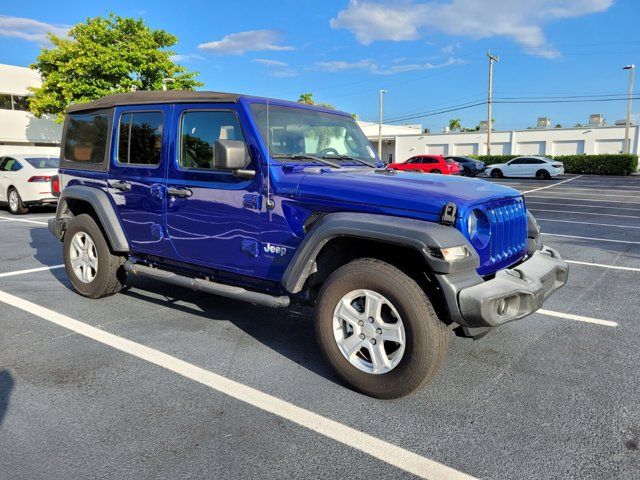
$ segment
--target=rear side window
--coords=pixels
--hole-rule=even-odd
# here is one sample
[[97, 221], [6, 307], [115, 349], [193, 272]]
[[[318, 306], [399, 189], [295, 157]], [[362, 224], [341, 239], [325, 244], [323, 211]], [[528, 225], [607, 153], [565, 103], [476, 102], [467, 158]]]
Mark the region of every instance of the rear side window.
[[181, 122], [181, 140], [179, 160], [180, 167], [187, 169], [214, 170], [214, 145], [217, 140], [245, 140], [235, 113], [228, 111], [191, 111], [183, 114]]
[[29, 164], [35, 168], [40, 169], [57, 169], [59, 165], [59, 158], [27, 158], [26, 160]]
[[109, 118], [107, 114], [101, 113], [96, 114], [86, 114], [70, 115], [68, 121], [65, 138], [64, 149], [64, 156], [65, 160], [73, 162], [94, 163], [101, 163], [104, 161], [107, 144], [109, 123]]
[[163, 116], [162, 112], [133, 112], [122, 114], [119, 126], [118, 149], [118, 162], [122, 164], [141, 165], [145, 165], [154, 166], [160, 163], [162, 143], [163, 123]]

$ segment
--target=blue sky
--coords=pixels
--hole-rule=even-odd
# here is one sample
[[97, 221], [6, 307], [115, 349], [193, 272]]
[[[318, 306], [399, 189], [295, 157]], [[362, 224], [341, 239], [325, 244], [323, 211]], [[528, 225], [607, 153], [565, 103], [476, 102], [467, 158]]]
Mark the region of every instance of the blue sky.
[[[494, 70], [494, 94], [496, 98], [539, 97], [556, 100], [569, 97], [626, 94], [629, 74], [620, 67], [631, 63], [640, 64], [640, 0], [436, 0], [432, 1], [296, 0], [265, 1], [247, 0], [240, 2], [192, 0], [188, 2], [166, 1], [23, 1], [5, 0], [0, 6], [0, 63], [27, 65], [38, 55], [46, 31], [63, 33], [68, 26], [92, 16], [114, 12], [123, 16], [143, 17], [151, 27], [164, 29], [180, 37], [175, 49], [180, 63], [199, 72], [206, 89], [296, 99], [301, 92], [313, 92], [316, 101], [328, 102], [345, 111], [361, 114], [361, 119], [377, 120], [377, 93], [380, 88], [390, 91], [385, 97], [385, 117], [393, 120], [486, 99], [487, 63], [485, 52], [489, 48], [501, 57]], [[525, 128], [544, 115], [565, 126], [586, 122], [589, 113], [604, 113], [609, 124], [625, 116], [625, 101], [588, 102], [577, 103], [529, 104], [495, 104], [494, 109], [495, 129]], [[406, 121], [439, 131], [451, 118], [460, 118], [464, 126], [472, 127], [486, 117], [486, 106], [481, 106]], [[640, 112], [640, 101], [636, 101], [633, 112]], [[639, 74], [635, 90], [640, 91]]]

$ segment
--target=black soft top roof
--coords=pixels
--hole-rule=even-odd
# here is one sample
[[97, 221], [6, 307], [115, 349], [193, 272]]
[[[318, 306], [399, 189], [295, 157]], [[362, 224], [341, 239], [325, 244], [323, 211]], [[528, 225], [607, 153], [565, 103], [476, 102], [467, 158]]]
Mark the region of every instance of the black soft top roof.
[[124, 105], [155, 104], [160, 103], [196, 103], [200, 102], [215, 103], [235, 103], [242, 96], [238, 94], [206, 91], [135, 91], [137, 92], [111, 94], [95, 101], [71, 105], [67, 110], [68, 113], [108, 108]]

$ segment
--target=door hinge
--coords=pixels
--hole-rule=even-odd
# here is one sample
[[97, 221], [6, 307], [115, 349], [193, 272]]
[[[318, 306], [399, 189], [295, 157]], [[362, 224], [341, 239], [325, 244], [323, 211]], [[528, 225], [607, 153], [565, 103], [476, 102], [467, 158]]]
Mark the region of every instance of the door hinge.
[[241, 248], [242, 252], [247, 254], [253, 257], [258, 257], [259, 253], [259, 245], [257, 241], [255, 240], [243, 240], [242, 243]]
[[243, 206], [246, 208], [250, 208], [256, 210], [260, 210], [261, 208], [261, 198], [263, 198], [259, 195], [253, 194], [245, 194], [243, 197]]
[[161, 225], [153, 223], [151, 226], [151, 233], [152, 237], [158, 240], [162, 240], [164, 235], [163, 234], [163, 230]]

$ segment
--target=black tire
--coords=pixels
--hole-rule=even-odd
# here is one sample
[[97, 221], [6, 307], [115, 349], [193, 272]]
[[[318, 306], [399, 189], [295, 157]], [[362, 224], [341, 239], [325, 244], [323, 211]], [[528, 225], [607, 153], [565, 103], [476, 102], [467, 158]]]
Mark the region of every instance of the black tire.
[[[80, 294], [86, 297], [95, 299], [110, 296], [120, 291], [123, 287], [126, 280], [126, 273], [123, 267], [125, 256], [116, 255], [112, 253], [101, 229], [92, 217], [87, 214], [81, 214], [71, 220], [66, 228], [63, 244], [63, 254], [67, 274], [75, 290]], [[75, 272], [72, 263], [72, 242], [77, 233], [83, 233], [89, 236], [94, 245], [94, 254], [97, 258], [97, 269], [95, 269], [95, 277], [88, 283], [83, 282]]]
[[[318, 295], [315, 313], [315, 330], [320, 347], [327, 361], [347, 384], [357, 391], [376, 398], [386, 399], [399, 398], [414, 392], [432, 380], [443, 363], [446, 356], [449, 337], [447, 328], [438, 318], [432, 306], [424, 292], [414, 280], [392, 265], [376, 259], [366, 258], [352, 261], [336, 270], [324, 283]], [[336, 308], [345, 295], [360, 289], [371, 290], [382, 295], [391, 302], [402, 320], [405, 332], [405, 350], [397, 365], [389, 371], [377, 374], [365, 372], [353, 365], [342, 353], [334, 336], [333, 316]]]
[[411, 170], [411, 172], [416, 173], [425, 173], [421, 170], [417, 169], [413, 170]]
[[[25, 206], [19, 194], [19, 193], [15, 187], [9, 187], [7, 194], [7, 200], [8, 204], [9, 212], [14, 215], [22, 215], [28, 213], [28, 207]], [[11, 197], [14, 194], [17, 198], [17, 203], [12, 204]]]
[[502, 178], [504, 177], [503, 172], [499, 169], [496, 168], [491, 170], [490, 175], [491, 178]]
[[436, 174], [441, 174], [441, 171], [436, 169], [434, 170], [433, 170], [429, 173]]
[[551, 178], [551, 177], [548, 171], [543, 169], [542, 169], [538, 171], [537, 171], [535, 176], [537, 180], [538, 179], [543, 180], [547, 180]]

